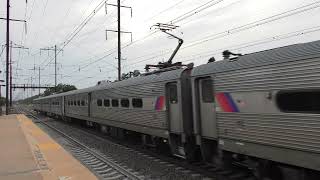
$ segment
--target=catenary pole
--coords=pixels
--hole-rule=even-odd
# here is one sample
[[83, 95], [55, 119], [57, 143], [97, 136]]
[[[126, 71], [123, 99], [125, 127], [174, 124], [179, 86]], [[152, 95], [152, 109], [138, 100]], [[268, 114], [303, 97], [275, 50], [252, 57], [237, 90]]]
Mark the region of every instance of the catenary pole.
[[40, 78], [40, 76], [41, 70], [39, 65], [39, 83], [38, 81], [39, 85], [39, 92], [38, 93], [40, 98], [40, 81], [41, 83]]
[[120, 18], [121, 14], [120, 10], [121, 8], [120, 0], [118, 0], [117, 4], [118, 14], [118, 79], [120, 82], [121, 78], [121, 16]]
[[56, 92], [57, 82], [57, 47], [56, 44], [54, 48], [55, 54], [55, 90]]
[[9, 61], [10, 68], [9, 72], [10, 76], [9, 78], [10, 78], [9, 82], [10, 80], [10, 90], [9, 88], [10, 92], [10, 104], [9, 102], [11, 108], [12, 106], [12, 49], [13, 43], [14, 42], [10, 41], [10, 63]]
[[7, 19], [6, 36], [6, 115], [10, 114], [9, 113], [9, 95], [9, 42], [10, 36], [9, 38], [10, 23], [9, 25], [10, 19], [10, 14], [9, 16], [10, 10], [10, 0], [7, 0]]

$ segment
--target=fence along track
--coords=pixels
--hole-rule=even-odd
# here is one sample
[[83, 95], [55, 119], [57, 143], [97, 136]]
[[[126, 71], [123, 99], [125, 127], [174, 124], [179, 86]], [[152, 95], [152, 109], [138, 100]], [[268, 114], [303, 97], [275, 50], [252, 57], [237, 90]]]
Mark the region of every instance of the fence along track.
[[85, 145], [56, 128], [49, 124], [41, 120], [37, 117], [31, 113], [26, 110], [19, 108], [18, 112], [25, 114], [30, 117], [37, 120], [37, 122], [45, 125], [56, 132], [67, 140], [69, 144], [68, 143], [69, 148], [73, 155], [95, 172], [95, 173], [99, 178], [109, 180], [123, 180], [125, 179], [140, 180], [144, 179], [144, 176], [139, 176], [137, 173], [130, 170], [119, 165], [110, 158], [97, 152], [93, 150], [89, 147]]

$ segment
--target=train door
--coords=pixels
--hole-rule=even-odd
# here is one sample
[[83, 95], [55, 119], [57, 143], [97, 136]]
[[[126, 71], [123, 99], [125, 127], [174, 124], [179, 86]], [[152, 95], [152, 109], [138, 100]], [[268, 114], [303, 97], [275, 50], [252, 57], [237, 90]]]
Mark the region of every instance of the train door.
[[91, 117], [91, 103], [92, 97], [92, 93], [88, 93], [88, 100], [87, 104], [88, 110], [88, 117]]
[[200, 110], [199, 109], [200, 116], [201, 132], [202, 136], [208, 137], [211, 138], [217, 138], [217, 127], [215, 113], [214, 95], [213, 86], [213, 80], [210, 78], [203, 78], [205, 79], [200, 79], [198, 82], [199, 92], [198, 90], [198, 95]]
[[169, 83], [166, 88], [167, 92], [167, 99], [169, 118], [169, 122], [170, 131], [173, 132], [178, 133], [181, 131], [180, 116], [180, 109], [179, 105], [178, 92], [177, 83]]
[[63, 117], [65, 114], [65, 96], [62, 96], [61, 101], [60, 108], [61, 106], [61, 113]]

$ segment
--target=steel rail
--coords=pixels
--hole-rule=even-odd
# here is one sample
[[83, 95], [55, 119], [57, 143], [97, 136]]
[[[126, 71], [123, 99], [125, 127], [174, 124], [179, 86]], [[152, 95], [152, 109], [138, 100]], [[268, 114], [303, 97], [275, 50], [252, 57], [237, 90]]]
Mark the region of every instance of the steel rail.
[[28, 115], [37, 120], [37, 122], [45, 125], [58, 133], [68, 140], [69, 140], [70, 143], [75, 145], [81, 148], [99, 160], [105, 163], [115, 170], [129, 179], [136, 180], [140, 180], [144, 179], [135, 174], [120, 166], [114, 162], [106, 158], [98, 153], [94, 151], [89, 147], [83, 144], [74, 138], [66, 134], [60, 130], [47, 123], [43, 121], [39, 118], [27, 110], [19, 110], [17, 111], [24, 112], [24, 114]]

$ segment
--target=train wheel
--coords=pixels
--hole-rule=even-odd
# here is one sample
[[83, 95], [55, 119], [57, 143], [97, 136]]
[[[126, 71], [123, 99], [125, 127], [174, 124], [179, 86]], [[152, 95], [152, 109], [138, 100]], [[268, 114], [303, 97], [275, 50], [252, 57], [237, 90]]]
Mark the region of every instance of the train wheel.
[[185, 154], [187, 161], [192, 162], [190, 163], [194, 162], [197, 162], [201, 160], [201, 155], [200, 148], [193, 143], [189, 142], [184, 144]]
[[281, 168], [279, 167], [274, 163], [270, 161], [266, 160], [261, 160], [258, 167], [254, 173], [259, 180], [284, 180], [283, 178], [283, 174]]

